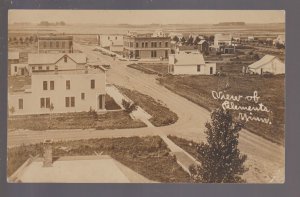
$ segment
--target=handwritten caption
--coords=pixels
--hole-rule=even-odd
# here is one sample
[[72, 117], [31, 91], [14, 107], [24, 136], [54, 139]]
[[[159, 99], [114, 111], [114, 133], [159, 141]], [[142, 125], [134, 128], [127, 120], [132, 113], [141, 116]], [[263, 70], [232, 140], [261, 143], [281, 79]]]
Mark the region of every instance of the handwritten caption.
[[[257, 91], [254, 91], [252, 95], [242, 96], [244, 95], [236, 95], [228, 94], [224, 91], [211, 91], [213, 99], [217, 100], [222, 101], [221, 107], [225, 110], [230, 110], [237, 111], [238, 113], [238, 117], [240, 120], [248, 122], [249, 121], [255, 121], [271, 125], [272, 123], [270, 119], [271, 110], [260, 101], [260, 98]], [[256, 115], [262, 113], [266, 114], [269, 116], [267, 117], [263, 117]], [[247, 103], [246, 105], [243, 103]]]

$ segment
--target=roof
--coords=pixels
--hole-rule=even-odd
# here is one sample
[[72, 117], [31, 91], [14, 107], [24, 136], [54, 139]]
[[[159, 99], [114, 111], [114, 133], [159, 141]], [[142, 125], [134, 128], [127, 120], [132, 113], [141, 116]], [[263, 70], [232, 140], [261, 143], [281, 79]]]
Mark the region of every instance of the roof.
[[215, 40], [224, 41], [231, 41], [232, 38], [231, 34], [215, 34]]
[[8, 59], [11, 60], [19, 59], [19, 52], [8, 52]]
[[277, 57], [270, 55], [266, 55], [258, 61], [253, 63], [254, 64], [249, 65], [248, 67], [252, 69], [256, 69], [261, 67], [266, 64], [271, 62], [275, 59], [277, 59]]
[[54, 64], [66, 55], [77, 63], [80, 64], [86, 63], [86, 55], [83, 53], [70, 53], [66, 54], [62, 53], [49, 54], [43, 53], [39, 53], [41, 54], [28, 54], [28, 63], [29, 65], [36, 64]]
[[200, 44], [202, 44], [208, 41], [204, 40], [201, 40], [197, 43]]
[[67, 156], [58, 158], [57, 160], [55, 159], [52, 167], [43, 167], [43, 158], [38, 158], [29, 163], [22, 168], [17, 170], [8, 180], [15, 182], [36, 183], [128, 183], [132, 182], [139, 183], [147, 183], [152, 182], [130, 169], [119, 162], [107, 155], [100, 155], [94, 156]]
[[190, 65], [201, 64], [205, 64], [205, 62], [202, 54], [198, 52], [180, 52], [177, 54], [175, 54], [175, 65]]

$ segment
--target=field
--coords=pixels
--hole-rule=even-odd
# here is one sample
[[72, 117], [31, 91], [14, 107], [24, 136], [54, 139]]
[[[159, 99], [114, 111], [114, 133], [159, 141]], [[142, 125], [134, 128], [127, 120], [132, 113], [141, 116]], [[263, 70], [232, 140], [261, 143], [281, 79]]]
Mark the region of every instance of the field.
[[177, 115], [162, 104], [156, 101], [151, 97], [147, 95], [142, 94], [134, 90], [130, 90], [122, 87], [118, 87], [119, 90], [143, 109], [153, 117], [148, 120], [153, 124], [153, 125], [158, 127], [160, 126], [164, 126], [172, 124], [174, 124], [178, 119]]
[[37, 130], [40, 131], [50, 129], [87, 129], [94, 128], [98, 130], [109, 129], [137, 128], [143, 127], [147, 126], [143, 122], [136, 120], [132, 120], [128, 113], [121, 111], [112, 111], [101, 114], [98, 114], [94, 112], [79, 112], [73, 113], [55, 114], [31, 115], [27, 115], [13, 116], [8, 118], [8, 130], [21, 129]]
[[[222, 101], [213, 99], [212, 95], [212, 91], [224, 91], [229, 94], [246, 96], [253, 95], [254, 91], [258, 91], [259, 101], [270, 109], [271, 113], [267, 114], [264, 112], [253, 112], [254, 115], [263, 117], [267, 117], [271, 119], [272, 124], [268, 124], [256, 121], [250, 121], [245, 124], [245, 127], [252, 132], [274, 142], [281, 144], [284, 144], [284, 135], [285, 119], [284, 115], [285, 111], [285, 97], [284, 86], [285, 76], [276, 76], [264, 77], [256, 75], [248, 76], [250, 75], [238, 75], [216, 76], [171, 76], [166, 76], [158, 79], [160, 83], [167, 88], [195, 103], [205, 108], [210, 111], [218, 107], [221, 107]], [[238, 104], [248, 106], [249, 102], [242, 100]], [[237, 115], [236, 111], [231, 112], [235, 115]]]
[[[151, 180], [160, 182], [171, 183], [186, 183], [191, 182], [190, 176], [176, 163], [176, 158], [170, 154], [170, 151], [161, 138], [155, 136], [153, 137], [141, 137], [119, 138], [92, 139], [87, 140], [67, 141], [55, 142], [53, 145], [53, 155], [56, 157], [86, 155], [94, 155], [95, 152], [110, 156], [133, 170]], [[8, 149], [8, 163], [7, 173], [9, 177], [16, 170], [31, 156], [42, 155], [43, 151], [42, 144], [40, 144], [21, 146]]]
[[128, 67], [136, 69], [141, 71], [147, 74], [151, 74], [164, 75], [168, 73], [168, 65], [166, 64], [156, 63], [158, 64], [151, 63], [153, 64], [139, 63], [137, 64], [133, 64], [127, 65]]

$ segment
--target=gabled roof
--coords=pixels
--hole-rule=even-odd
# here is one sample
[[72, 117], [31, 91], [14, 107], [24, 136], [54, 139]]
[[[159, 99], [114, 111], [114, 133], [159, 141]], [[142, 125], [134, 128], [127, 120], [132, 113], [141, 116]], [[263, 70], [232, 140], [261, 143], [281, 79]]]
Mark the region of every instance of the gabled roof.
[[175, 55], [175, 65], [186, 65], [205, 64], [205, 62], [202, 54], [198, 52], [180, 52], [176, 54]]
[[201, 40], [197, 43], [200, 44], [202, 44], [208, 41], [204, 40]]
[[40, 54], [28, 54], [28, 63], [29, 65], [36, 64], [54, 64], [66, 55], [67, 56], [75, 62], [79, 64], [87, 63], [86, 62], [86, 55], [83, 53], [71, 53], [65, 54], [61, 53], [51, 54], [42, 53]]
[[270, 55], [266, 55], [258, 61], [253, 63], [254, 64], [249, 65], [248, 67], [252, 69], [256, 69], [261, 67], [271, 62], [277, 58], [277, 57]]
[[19, 52], [8, 52], [8, 59], [10, 60], [14, 60], [19, 59]]

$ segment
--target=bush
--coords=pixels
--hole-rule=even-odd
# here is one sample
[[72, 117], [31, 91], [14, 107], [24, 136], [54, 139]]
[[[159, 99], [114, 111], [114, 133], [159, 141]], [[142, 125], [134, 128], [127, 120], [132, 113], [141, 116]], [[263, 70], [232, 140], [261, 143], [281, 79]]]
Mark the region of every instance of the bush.
[[122, 106], [124, 107], [125, 111], [125, 112], [130, 113], [137, 109], [137, 104], [136, 103], [132, 103], [127, 101], [123, 99], [122, 100]]

